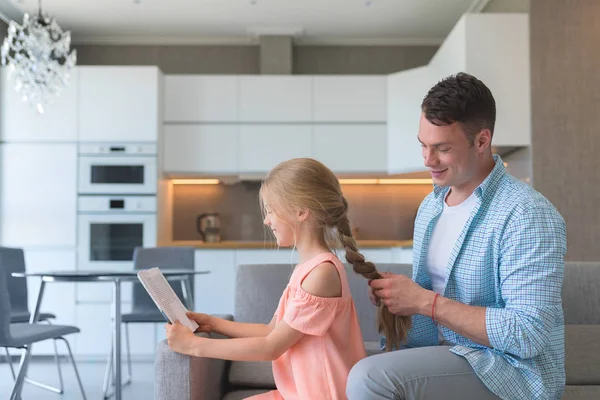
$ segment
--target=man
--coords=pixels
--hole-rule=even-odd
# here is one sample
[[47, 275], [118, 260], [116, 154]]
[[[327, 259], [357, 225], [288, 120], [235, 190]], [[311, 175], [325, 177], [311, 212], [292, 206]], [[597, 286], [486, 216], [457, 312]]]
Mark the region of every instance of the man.
[[563, 219], [550, 202], [529, 186], [508, 174], [499, 156], [492, 154], [491, 146], [496, 114], [495, 101], [489, 89], [479, 80], [464, 72], [441, 81], [430, 90], [422, 103], [422, 112], [418, 134], [425, 165], [431, 172], [435, 189], [421, 204], [415, 222], [413, 268], [413, 280], [401, 275], [388, 274], [370, 284], [373, 297], [382, 302], [396, 315], [412, 316], [413, 326], [404, 349], [366, 358], [357, 363], [349, 375], [347, 393], [348, 399], [560, 399], [565, 385], [563, 319], [561, 295], [566, 247], [566, 228]]

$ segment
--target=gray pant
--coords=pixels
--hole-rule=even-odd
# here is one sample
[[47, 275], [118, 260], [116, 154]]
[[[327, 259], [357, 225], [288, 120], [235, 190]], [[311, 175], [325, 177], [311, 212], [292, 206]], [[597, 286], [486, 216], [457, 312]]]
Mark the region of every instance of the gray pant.
[[451, 400], [466, 400], [470, 399], [485, 400], [499, 399], [479, 379], [468, 362], [462, 357], [449, 352], [450, 346], [433, 346], [400, 350], [368, 357], [357, 363], [350, 372], [347, 385], [347, 396], [349, 400], [414, 400], [421, 399], [434, 400], [438, 399]]

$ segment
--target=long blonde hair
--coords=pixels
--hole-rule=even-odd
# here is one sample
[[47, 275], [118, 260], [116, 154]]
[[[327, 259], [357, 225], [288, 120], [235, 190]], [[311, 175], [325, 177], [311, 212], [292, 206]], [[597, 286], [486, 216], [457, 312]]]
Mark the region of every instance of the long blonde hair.
[[[343, 194], [338, 180], [334, 173], [323, 164], [313, 159], [307, 158], [297, 158], [280, 163], [272, 169], [262, 183], [260, 191], [260, 200], [263, 211], [265, 206], [263, 198], [268, 191], [268, 196], [276, 200], [278, 205], [290, 212], [306, 209], [312, 214], [314, 221], [322, 231], [324, 243], [332, 250], [343, 247], [345, 251], [346, 260], [352, 265], [355, 272], [370, 280], [383, 278], [373, 263], [365, 260], [364, 256], [360, 253], [353, 235], [348, 215], [348, 204]], [[387, 339], [386, 344], [386, 350], [390, 351], [394, 345], [397, 349], [406, 336], [411, 327], [411, 318], [398, 316], [391, 313], [382, 302], [378, 307], [377, 320], [377, 325], [379, 332], [383, 333]]]

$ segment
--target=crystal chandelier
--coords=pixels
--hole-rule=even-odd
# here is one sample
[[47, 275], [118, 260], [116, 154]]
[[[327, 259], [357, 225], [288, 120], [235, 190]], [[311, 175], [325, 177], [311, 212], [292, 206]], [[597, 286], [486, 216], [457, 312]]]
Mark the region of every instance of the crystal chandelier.
[[22, 94], [22, 100], [34, 106], [40, 114], [44, 112], [44, 107], [52, 102], [52, 101], [68, 83], [71, 71], [76, 63], [76, 49], [69, 53], [70, 45], [70, 31], [63, 32], [56, 20], [43, 13], [41, 7], [41, 0], [39, 0], [38, 16], [33, 17], [25, 12], [22, 27], [12, 20], [9, 25], [8, 33], [1, 48], [2, 66], [9, 66], [9, 79], [14, 81], [16, 91]]

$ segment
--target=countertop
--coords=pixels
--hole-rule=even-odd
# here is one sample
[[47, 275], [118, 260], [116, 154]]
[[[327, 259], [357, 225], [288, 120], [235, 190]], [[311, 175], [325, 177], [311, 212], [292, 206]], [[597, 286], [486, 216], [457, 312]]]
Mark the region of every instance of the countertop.
[[[178, 240], [160, 244], [160, 246], [187, 246], [194, 247], [199, 249], [203, 248], [212, 249], [274, 249], [278, 247], [273, 241], [223, 241], [216, 243], [208, 243], [200, 241], [188, 241]], [[357, 244], [359, 248], [387, 248], [391, 247], [406, 248], [411, 248], [413, 244], [413, 240], [358, 240]]]

